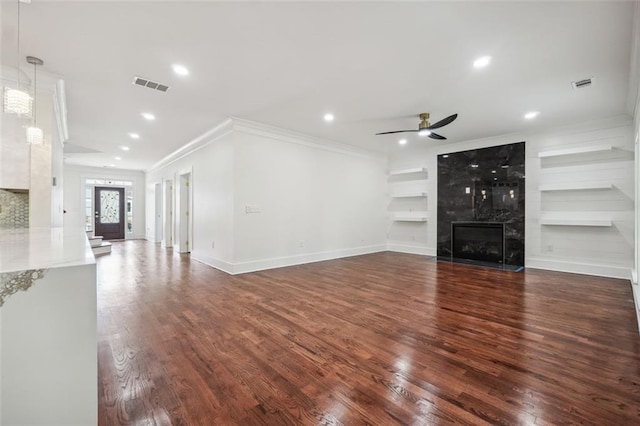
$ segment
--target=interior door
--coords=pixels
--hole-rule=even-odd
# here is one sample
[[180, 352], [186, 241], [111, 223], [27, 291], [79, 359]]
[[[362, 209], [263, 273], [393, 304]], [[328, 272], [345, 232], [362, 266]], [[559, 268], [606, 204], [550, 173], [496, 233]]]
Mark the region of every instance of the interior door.
[[96, 236], [102, 236], [104, 240], [120, 239], [124, 239], [125, 227], [125, 212], [124, 208], [125, 204], [124, 192], [124, 188], [102, 187], [95, 187], [95, 223], [94, 232]]

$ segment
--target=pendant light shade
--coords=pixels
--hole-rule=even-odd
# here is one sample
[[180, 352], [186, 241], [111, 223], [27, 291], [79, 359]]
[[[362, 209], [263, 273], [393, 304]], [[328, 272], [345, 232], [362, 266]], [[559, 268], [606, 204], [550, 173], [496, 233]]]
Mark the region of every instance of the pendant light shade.
[[32, 145], [39, 145], [43, 144], [43, 130], [40, 128], [31, 126], [27, 128], [26, 138], [27, 136], [27, 143], [31, 144]]
[[36, 57], [31, 56], [27, 56], [26, 61], [34, 66], [34, 83], [33, 122], [32, 126], [27, 128], [27, 143], [34, 145], [39, 145], [43, 144], [43, 130], [37, 127], [37, 66], [43, 65], [43, 61]]
[[28, 115], [31, 111], [31, 98], [28, 93], [21, 90], [5, 87], [4, 96], [4, 112], [11, 113]]
[[31, 114], [32, 107], [31, 103], [31, 99], [28, 93], [20, 89], [20, 8], [20, 0], [17, 0], [17, 29], [16, 54], [17, 87], [13, 88], [5, 87], [3, 107], [4, 112], [25, 115]]

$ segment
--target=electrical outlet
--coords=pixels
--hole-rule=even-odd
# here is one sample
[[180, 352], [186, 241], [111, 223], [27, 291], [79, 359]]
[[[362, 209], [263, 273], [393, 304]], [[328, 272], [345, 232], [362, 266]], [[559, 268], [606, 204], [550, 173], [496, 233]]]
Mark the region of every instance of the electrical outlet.
[[211, 247], [211, 248], [215, 248], [215, 245], [213, 241], [212, 240]]

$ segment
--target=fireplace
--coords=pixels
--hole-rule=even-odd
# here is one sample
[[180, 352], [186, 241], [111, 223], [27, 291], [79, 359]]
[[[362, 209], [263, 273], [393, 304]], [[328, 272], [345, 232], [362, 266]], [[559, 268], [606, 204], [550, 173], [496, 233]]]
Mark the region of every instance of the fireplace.
[[504, 265], [505, 261], [504, 255], [505, 251], [504, 227], [504, 223], [490, 222], [451, 222], [451, 248], [452, 258], [456, 260], [494, 263]]

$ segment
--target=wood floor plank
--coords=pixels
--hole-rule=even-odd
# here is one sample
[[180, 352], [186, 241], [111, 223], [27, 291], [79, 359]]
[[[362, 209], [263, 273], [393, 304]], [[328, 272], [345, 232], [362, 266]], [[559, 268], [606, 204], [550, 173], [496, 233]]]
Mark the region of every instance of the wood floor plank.
[[536, 270], [515, 273], [437, 262], [427, 257], [387, 252], [232, 276], [145, 241], [114, 242], [112, 255], [98, 258], [99, 390], [99, 425], [334, 425], [529, 424], [544, 425], [567, 424], [640, 424], [640, 344], [630, 286], [628, 281]]

